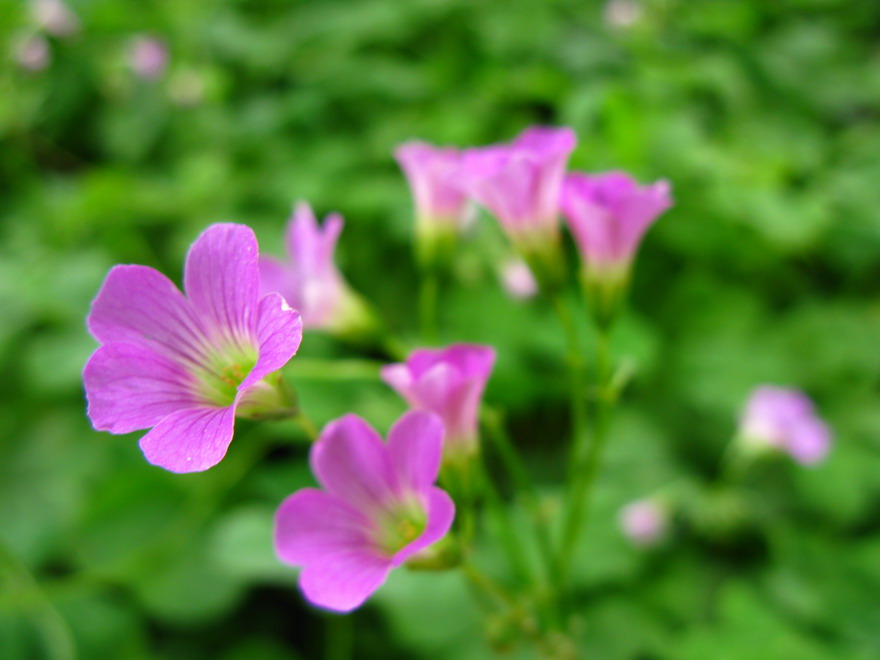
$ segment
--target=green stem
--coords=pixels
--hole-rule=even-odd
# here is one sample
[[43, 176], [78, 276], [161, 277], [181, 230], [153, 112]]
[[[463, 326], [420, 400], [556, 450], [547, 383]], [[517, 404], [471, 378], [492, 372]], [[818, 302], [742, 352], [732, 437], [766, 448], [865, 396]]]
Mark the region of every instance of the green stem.
[[439, 279], [435, 268], [422, 270], [419, 297], [419, 310], [420, 324], [423, 341], [430, 344], [436, 343], [437, 337], [437, 302], [439, 290]]
[[506, 430], [500, 412], [484, 407], [483, 414], [483, 424], [489, 431], [488, 435], [507, 472], [513, 480], [517, 492], [522, 495], [531, 516], [538, 545], [552, 587], [558, 587], [557, 576], [557, 565], [549, 529], [540, 510], [540, 500], [534, 484], [518, 452]]
[[313, 442], [317, 440], [319, 432], [315, 424], [307, 414], [302, 411], [300, 411], [294, 419], [306, 435], [311, 442]]
[[578, 455], [575, 459], [576, 472], [564, 526], [560, 557], [560, 571], [561, 579], [565, 580], [570, 569], [580, 530], [586, 525], [589, 514], [590, 501], [600, 464], [608, 433], [613, 394], [609, 387], [610, 375], [610, 356], [608, 331], [604, 328], [598, 328], [596, 338], [597, 366], [596, 370], [597, 384], [597, 400], [593, 427], [593, 441], [589, 444], [585, 456]]

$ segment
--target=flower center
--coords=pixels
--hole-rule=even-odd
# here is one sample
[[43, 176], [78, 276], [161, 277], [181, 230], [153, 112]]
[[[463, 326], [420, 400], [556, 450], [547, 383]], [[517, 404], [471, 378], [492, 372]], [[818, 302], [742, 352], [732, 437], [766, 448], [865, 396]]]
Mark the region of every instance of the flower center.
[[376, 541], [379, 548], [384, 554], [391, 555], [395, 554], [421, 535], [427, 524], [427, 516], [423, 506], [417, 499], [414, 498], [400, 504], [392, 510], [387, 512], [380, 523], [378, 537]]
[[219, 350], [215, 351], [196, 374], [197, 385], [196, 390], [200, 398], [211, 404], [224, 407], [232, 404], [237, 394], [238, 388], [255, 366], [258, 356], [256, 348], [250, 346], [228, 345]]

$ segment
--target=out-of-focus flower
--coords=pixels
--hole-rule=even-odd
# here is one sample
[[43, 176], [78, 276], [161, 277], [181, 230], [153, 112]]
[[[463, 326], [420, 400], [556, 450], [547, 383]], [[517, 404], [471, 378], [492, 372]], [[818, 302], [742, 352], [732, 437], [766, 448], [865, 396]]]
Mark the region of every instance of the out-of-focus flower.
[[468, 456], [478, 449], [478, 415], [480, 402], [495, 361], [496, 354], [493, 347], [469, 344], [457, 344], [441, 349], [418, 349], [412, 352], [405, 363], [398, 363], [385, 366], [381, 372], [382, 379], [397, 391], [412, 408], [431, 411], [438, 414], [444, 422], [446, 433], [444, 445], [444, 459], [448, 461]]
[[286, 231], [286, 245], [290, 261], [283, 263], [270, 257], [262, 257], [260, 261], [261, 287], [263, 292], [279, 291], [302, 315], [305, 328], [322, 329], [339, 336], [354, 336], [373, 330], [374, 320], [365, 303], [347, 284], [334, 263], [334, 254], [337, 242], [343, 228], [343, 221], [340, 215], [332, 214], [326, 218], [323, 227], [319, 226], [311, 208], [307, 203], [301, 202], [296, 207]]
[[604, 6], [603, 15], [605, 21], [610, 27], [621, 29], [626, 29], [635, 25], [641, 18], [643, 13], [641, 4], [636, 0], [608, 0]]
[[643, 499], [634, 501], [622, 508], [619, 515], [619, 521], [622, 531], [631, 542], [637, 546], [646, 547], [656, 544], [664, 535], [667, 527], [667, 510], [657, 501], [650, 499]]
[[577, 143], [573, 129], [535, 126], [525, 130], [512, 143], [465, 150], [460, 183], [472, 197], [496, 216], [513, 243], [532, 267], [541, 284], [559, 278], [561, 255], [558, 247], [559, 233], [559, 196], [568, 158]]
[[390, 571], [446, 535], [454, 519], [454, 503], [445, 492], [434, 485], [439, 470], [443, 429], [441, 421], [430, 412], [410, 411], [390, 429], [387, 445], [365, 421], [354, 415], [347, 415], [327, 425], [312, 448], [310, 456], [311, 467], [323, 490], [309, 488], [298, 491], [283, 502], [276, 513], [274, 534], [276, 553], [283, 562], [304, 567], [298, 581], [308, 601], [318, 606], [342, 612], [354, 610], [384, 583]]
[[62, 0], [32, 0], [32, 10], [35, 22], [48, 33], [60, 37], [72, 35], [80, 30], [80, 20]]
[[628, 175], [621, 172], [610, 172], [602, 174], [573, 173], [567, 176], [562, 189], [561, 206], [582, 257], [582, 277], [599, 320], [606, 323], [615, 314], [616, 306], [627, 286], [632, 263], [644, 233], [660, 214], [671, 206], [670, 188], [666, 180], [642, 187]]
[[185, 296], [168, 278], [148, 266], [122, 265], [112, 268], [94, 301], [88, 319], [89, 330], [102, 345], [89, 359], [83, 375], [90, 419], [96, 429], [118, 434], [153, 427], [139, 442], [148, 461], [174, 472], [194, 472], [210, 468], [222, 459], [232, 439], [235, 415], [257, 418], [293, 414], [292, 403], [277, 372], [298, 350], [302, 334], [301, 317], [276, 293], [259, 297], [258, 246], [253, 231], [244, 225], [214, 224], [200, 235], [188, 253], [184, 275]]
[[424, 265], [432, 265], [445, 254], [466, 221], [468, 202], [459, 184], [462, 154], [458, 149], [447, 147], [438, 147], [422, 141], [410, 141], [399, 146], [395, 151], [395, 157], [407, 178], [411, 189], [417, 217], [416, 232], [420, 259]]
[[522, 260], [515, 257], [504, 262], [501, 269], [501, 276], [503, 287], [508, 294], [514, 298], [519, 299], [526, 299], [534, 297], [538, 292], [538, 285], [528, 265]]
[[129, 58], [132, 71], [140, 78], [151, 80], [160, 77], [166, 70], [168, 58], [168, 51], [164, 42], [157, 38], [149, 36], [138, 36], [131, 40]]
[[43, 36], [37, 34], [33, 35], [22, 36], [14, 41], [13, 51], [14, 57], [18, 64], [25, 70], [35, 72], [41, 71], [47, 68], [51, 61], [51, 51], [48, 42]]
[[798, 390], [768, 385], [763, 385], [753, 389], [740, 420], [740, 442], [747, 448], [756, 449], [773, 448], [787, 452], [798, 462], [807, 465], [814, 465], [823, 460], [830, 447], [831, 435], [827, 426], [817, 415], [812, 402], [806, 395]]

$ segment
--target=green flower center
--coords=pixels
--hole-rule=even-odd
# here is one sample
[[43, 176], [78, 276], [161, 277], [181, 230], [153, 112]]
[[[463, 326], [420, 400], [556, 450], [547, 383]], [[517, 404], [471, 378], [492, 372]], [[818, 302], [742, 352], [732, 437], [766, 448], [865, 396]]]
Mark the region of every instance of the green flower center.
[[256, 364], [258, 357], [258, 350], [252, 346], [228, 345], [222, 349], [214, 351], [204, 365], [196, 373], [196, 390], [199, 397], [212, 404], [223, 407], [231, 405], [234, 401], [237, 394], [237, 390]]
[[421, 503], [416, 498], [412, 498], [384, 514], [383, 519], [380, 523], [378, 537], [376, 541], [378, 547], [384, 554], [391, 555], [395, 554], [420, 536], [426, 528], [427, 522], [427, 515]]

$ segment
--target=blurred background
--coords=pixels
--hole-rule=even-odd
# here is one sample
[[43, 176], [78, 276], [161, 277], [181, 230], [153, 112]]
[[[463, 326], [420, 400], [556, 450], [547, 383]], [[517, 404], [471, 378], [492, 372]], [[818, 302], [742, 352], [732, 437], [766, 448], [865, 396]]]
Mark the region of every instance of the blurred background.
[[[391, 155], [396, 144], [413, 137], [461, 146], [507, 140], [532, 123], [572, 125], [580, 138], [571, 166], [590, 171], [626, 169], [642, 180], [670, 179], [676, 204], [650, 231], [637, 264], [629, 310], [614, 339], [617, 354], [637, 370], [615, 421], [589, 539], [584, 540], [574, 581], [582, 611], [581, 642], [589, 657], [606, 659], [863, 659], [880, 657], [880, 214], [880, 4], [875, 0], [691, 1], [659, 0], [470, 2], [466, 0], [241, 0], [150, 2], [0, 0], [0, 532], [0, 657], [11, 660], [91, 658], [255, 660], [346, 656], [338, 620], [307, 607], [296, 590], [294, 571], [274, 560], [270, 539], [272, 513], [284, 496], [311, 482], [294, 424], [240, 425], [226, 461], [208, 473], [177, 476], [146, 464], [132, 437], [93, 432], [85, 415], [80, 370], [94, 347], [83, 321], [106, 272], [115, 263], [151, 264], [179, 282], [185, 249], [208, 223], [233, 220], [254, 226], [264, 251], [280, 255], [283, 226], [295, 199], [309, 200], [320, 215], [339, 210], [347, 221], [336, 256], [342, 270], [408, 346], [418, 342], [409, 190]], [[511, 299], [498, 279], [508, 249], [491, 219], [482, 216], [463, 243], [441, 305], [440, 340], [492, 343], [500, 355], [486, 398], [506, 410], [510, 431], [534, 467], [551, 508], [559, 491], [567, 420], [562, 334], [544, 303]], [[354, 658], [486, 658], [507, 639], [503, 621], [484, 624], [460, 576], [399, 572], [353, 619]], [[781, 458], [756, 465], [734, 490], [715, 481], [744, 399], [761, 382], [804, 388], [835, 432], [829, 459], [811, 470]], [[308, 413], [320, 423], [352, 410], [384, 430], [405, 408], [396, 395], [368, 373], [327, 373], [321, 360], [364, 357], [326, 337], [309, 333], [288, 371]], [[617, 527], [619, 507], [674, 482], [691, 494], [664, 542], [650, 549], [633, 548]], [[479, 561], [494, 566], [491, 543]], [[533, 657], [520, 645], [508, 657]]]

